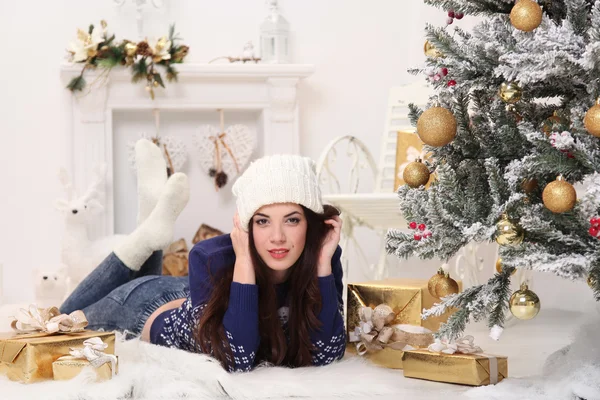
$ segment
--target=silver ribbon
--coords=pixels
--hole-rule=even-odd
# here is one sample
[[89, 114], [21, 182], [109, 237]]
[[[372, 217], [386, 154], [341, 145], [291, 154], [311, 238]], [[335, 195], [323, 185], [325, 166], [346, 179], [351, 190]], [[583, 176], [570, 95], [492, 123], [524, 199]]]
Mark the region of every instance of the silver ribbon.
[[474, 345], [474, 336], [468, 335], [458, 339], [455, 341], [451, 341], [436, 339], [434, 343], [428, 346], [428, 351], [435, 353], [453, 354], [457, 353], [464, 354], [476, 354], [488, 358], [489, 362], [489, 366], [490, 384], [494, 384], [498, 383], [498, 361], [496, 356], [485, 354], [481, 348]]
[[114, 378], [116, 369], [117, 359], [115, 355], [103, 353], [108, 346], [108, 345], [102, 341], [99, 337], [94, 337], [83, 341], [84, 348], [70, 348], [70, 355], [78, 359], [86, 359], [95, 369], [107, 363], [111, 363], [111, 373]]
[[21, 308], [11, 323], [12, 329], [19, 333], [28, 333], [37, 332], [49, 334], [58, 333], [74, 333], [83, 331], [88, 324], [88, 322], [83, 312], [79, 310], [77, 310], [68, 315], [66, 314], [61, 314], [57, 307], [52, 307], [44, 309], [32, 304], [26, 309]]

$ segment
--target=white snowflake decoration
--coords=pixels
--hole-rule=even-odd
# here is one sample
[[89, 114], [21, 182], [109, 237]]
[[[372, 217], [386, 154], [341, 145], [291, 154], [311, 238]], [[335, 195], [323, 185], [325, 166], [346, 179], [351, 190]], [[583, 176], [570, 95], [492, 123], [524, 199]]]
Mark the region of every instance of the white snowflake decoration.
[[[244, 125], [238, 124], [229, 127], [225, 130], [225, 134], [219, 141], [219, 149], [221, 160], [221, 168], [228, 176], [230, 180], [244, 170], [257, 146], [257, 138], [256, 131]], [[193, 135], [194, 145], [196, 147], [198, 155], [198, 160], [202, 169], [208, 174], [209, 170], [216, 167], [216, 149], [215, 140], [220, 133], [217, 127], [210, 125], [203, 125], [198, 127], [197, 132]], [[231, 155], [222, 143], [223, 141], [231, 151]], [[239, 169], [239, 173], [236, 167], [236, 162]]]
[[[165, 145], [174, 170], [173, 172], [177, 172], [181, 171], [187, 160], [187, 149], [183, 140], [173, 136], [161, 136], [159, 138], [161, 150], [167, 166], [169, 166], [169, 160], [164, 150]], [[128, 159], [130, 166], [134, 172], [136, 171], [135, 154], [135, 146], [137, 140], [128, 143]], [[152, 140], [154, 136], [143, 132], [138, 139], [142, 138]]]

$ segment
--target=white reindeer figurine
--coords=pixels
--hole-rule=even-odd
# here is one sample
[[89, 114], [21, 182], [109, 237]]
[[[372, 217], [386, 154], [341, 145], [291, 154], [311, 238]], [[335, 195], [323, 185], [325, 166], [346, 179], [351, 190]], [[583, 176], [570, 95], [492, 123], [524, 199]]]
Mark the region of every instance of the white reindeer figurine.
[[113, 235], [91, 240], [88, 235], [88, 226], [94, 217], [103, 211], [103, 207], [98, 200], [99, 195], [104, 192], [106, 165], [102, 164], [95, 171], [95, 178], [83, 196], [78, 196], [67, 172], [63, 167], [60, 171], [59, 178], [67, 195], [67, 199], [57, 199], [56, 208], [65, 214], [65, 226], [61, 252], [62, 263], [66, 266], [67, 284], [66, 297], [70, 294], [74, 289], [94, 268], [112, 252], [114, 248], [126, 235]]

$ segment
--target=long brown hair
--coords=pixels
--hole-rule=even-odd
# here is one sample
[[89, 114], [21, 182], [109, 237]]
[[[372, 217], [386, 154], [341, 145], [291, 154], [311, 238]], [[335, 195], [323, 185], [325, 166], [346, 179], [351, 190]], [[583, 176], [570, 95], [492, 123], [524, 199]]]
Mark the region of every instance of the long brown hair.
[[[307, 223], [306, 241], [302, 254], [290, 270], [288, 281], [289, 287], [288, 295], [290, 312], [288, 321], [289, 345], [287, 341], [277, 313], [278, 306], [275, 285], [271, 279], [270, 269], [257, 253], [253, 238], [253, 219], [249, 223], [249, 247], [255, 271], [259, 294], [259, 322], [260, 344], [256, 357], [260, 361], [266, 361], [276, 365], [282, 365], [295, 367], [311, 365], [313, 346], [310, 339], [310, 332], [321, 328], [317, 316], [321, 308], [321, 297], [318, 285], [317, 272], [317, 263], [323, 240], [331, 227], [323, 222], [340, 213], [337, 209], [325, 204], [323, 213], [318, 214], [302, 206]], [[223, 326], [223, 318], [228, 306], [230, 287], [233, 277], [234, 265], [223, 270], [221, 276], [213, 276], [213, 290], [209, 300], [194, 331], [195, 338], [203, 353], [212, 354], [226, 368], [234, 365], [230, 347], [212, 344], [228, 343]]]

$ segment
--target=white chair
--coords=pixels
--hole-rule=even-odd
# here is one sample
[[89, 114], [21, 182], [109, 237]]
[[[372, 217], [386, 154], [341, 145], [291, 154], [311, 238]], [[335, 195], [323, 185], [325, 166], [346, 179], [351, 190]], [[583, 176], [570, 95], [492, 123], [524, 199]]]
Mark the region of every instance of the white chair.
[[[322, 152], [317, 164], [317, 173], [325, 201], [338, 207], [342, 212], [343, 228], [341, 245], [344, 250], [343, 263], [345, 281], [348, 275], [348, 252], [350, 244], [358, 256], [357, 267], [362, 267], [365, 275], [372, 279], [381, 279], [386, 277], [388, 273], [387, 255], [385, 251], [385, 235], [389, 228], [406, 228], [407, 224], [400, 212], [398, 196], [394, 191], [397, 131], [413, 129], [408, 118], [408, 104], [413, 103], [423, 107], [427, 102], [430, 89], [424, 81], [404, 86], [390, 88], [388, 100], [385, 127], [381, 140], [379, 162], [375, 163], [375, 158], [364, 143], [354, 136], [341, 136], [329, 143]], [[355, 236], [355, 227], [364, 226], [373, 230], [379, 237], [379, 257], [376, 263], [369, 262], [364, 251]], [[347, 185], [343, 186], [336, 170], [342, 156], [348, 157], [343, 172], [348, 174]], [[371, 191], [361, 191], [361, 185], [365, 179], [372, 185]]]

